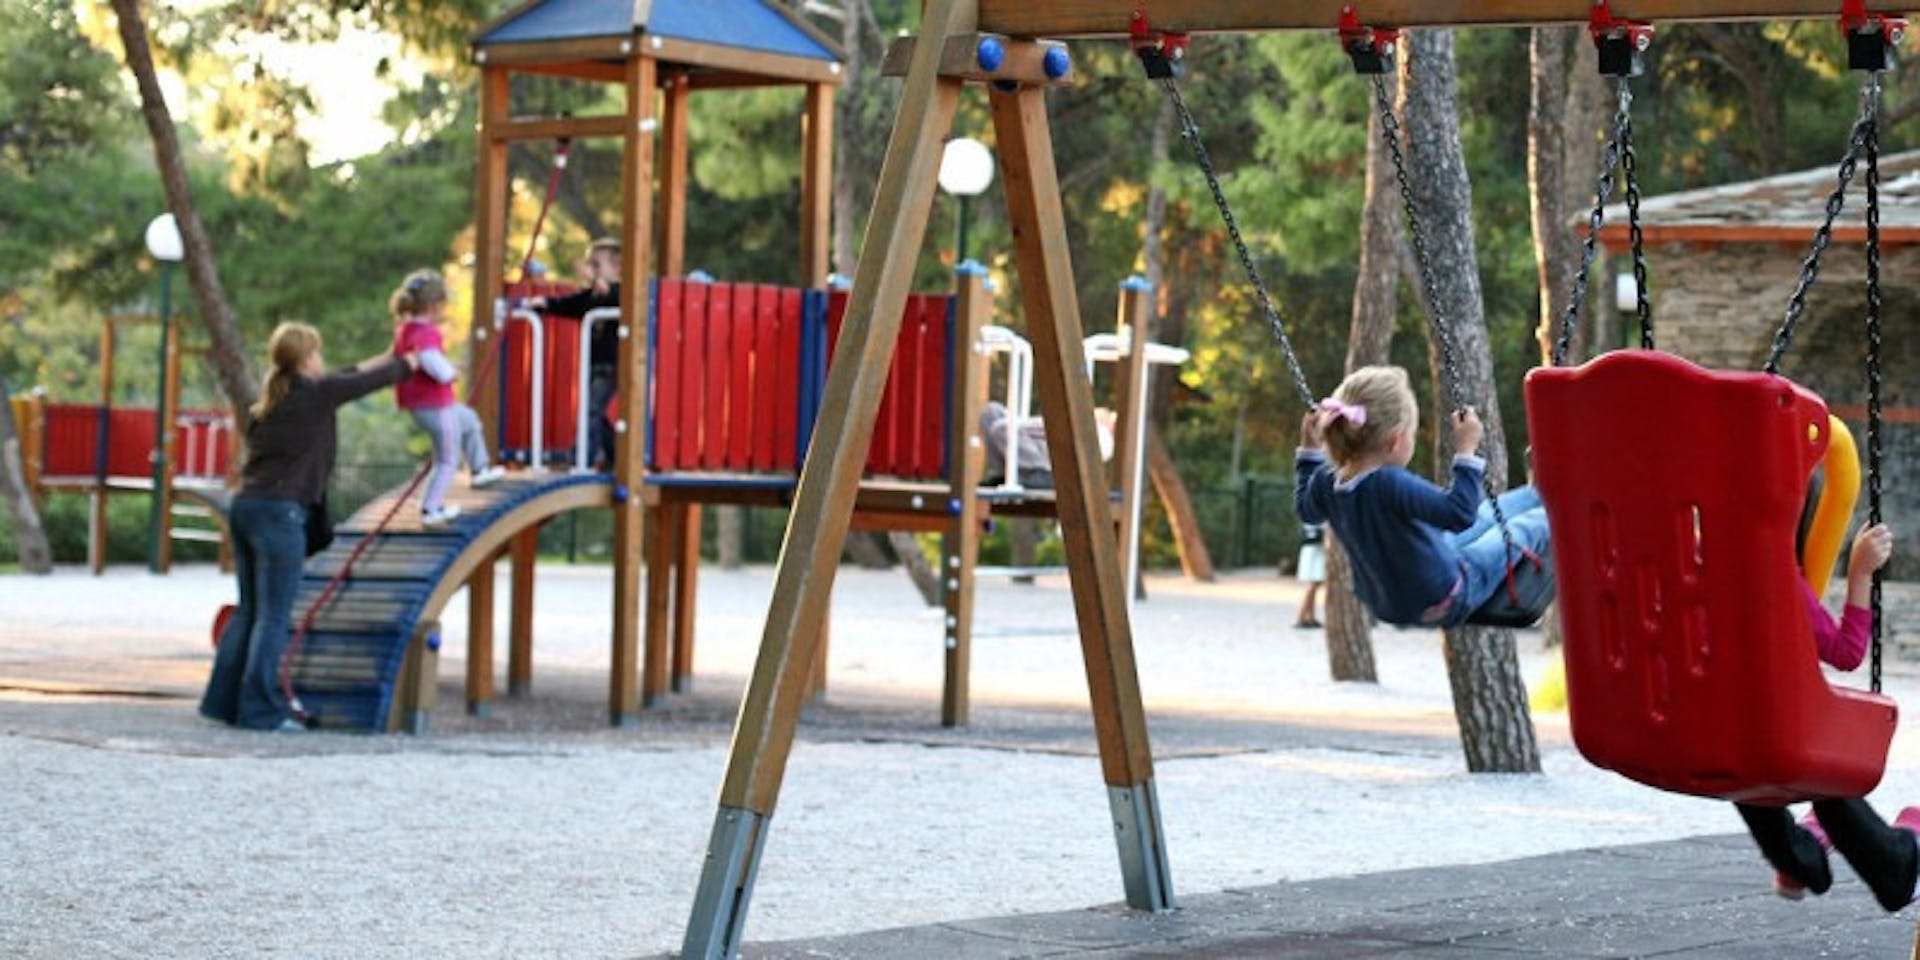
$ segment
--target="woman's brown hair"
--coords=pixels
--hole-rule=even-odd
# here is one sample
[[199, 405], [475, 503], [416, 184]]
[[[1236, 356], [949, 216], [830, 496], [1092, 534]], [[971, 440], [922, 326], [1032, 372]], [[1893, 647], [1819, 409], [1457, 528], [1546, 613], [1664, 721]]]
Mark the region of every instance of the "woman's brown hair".
[[264, 420], [285, 398], [308, 357], [319, 351], [322, 346], [322, 338], [316, 329], [306, 324], [288, 322], [280, 324], [273, 332], [269, 345], [270, 368], [264, 379], [261, 398], [250, 410], [254, 421]]

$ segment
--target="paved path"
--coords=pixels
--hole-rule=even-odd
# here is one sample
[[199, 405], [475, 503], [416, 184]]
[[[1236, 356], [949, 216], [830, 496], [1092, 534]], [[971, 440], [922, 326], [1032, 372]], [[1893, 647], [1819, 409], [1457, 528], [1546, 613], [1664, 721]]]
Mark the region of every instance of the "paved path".
[[1796, 903], [1775, 897], [1746, 837], [1726, 836], [1582, 851], [1477, 866], [1425, 869], [1256, 887], [1183, 898], [1179, 911], [1155, 917], [1115, 907], [982, 919], [810, 940], [750, 945], [742, 955], [763, 960], [936, 957], [946, 960], [1009, 960], [1013, 958], [1229, 958], [1502, 960], [1643, 957], [1737, 960], [1906, 957], [1915, 935], [1911, 910], [1889, 919], [1843, 866], [1829, 895]]

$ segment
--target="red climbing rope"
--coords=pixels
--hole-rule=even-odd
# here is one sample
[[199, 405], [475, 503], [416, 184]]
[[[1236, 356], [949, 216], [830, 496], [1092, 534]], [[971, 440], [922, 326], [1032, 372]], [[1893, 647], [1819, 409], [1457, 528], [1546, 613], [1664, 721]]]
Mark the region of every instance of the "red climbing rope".
[[[304, 725], [312, 720], [295, 696], [292, 683], [292, 666], [304, 638], [350, 577], [354, 567], [374, 540], [385, 532], [402, 505], [410, 499], [430, 472], [433, 464], [430, 460], [420, 467], [377, 524], [361, 536], [339, 569], [309, 608], [294, 631], [279, 666], [280, 686], [294, 712], [295, 719]], [[570, 139], [562, 137], [558, 142], [546, 191], [526, 252], [521, 261], [519, 281], [525, 283], [530, 272], [535, 251], [567, 168]], [[478, 384], [490, 375], [496, 363], [504, 336], [491, 337], [491, 346], [480, 358], [467, 383], [467, 400], [470, 404]], [[482, 305], [475, 303], [476, 313]]]

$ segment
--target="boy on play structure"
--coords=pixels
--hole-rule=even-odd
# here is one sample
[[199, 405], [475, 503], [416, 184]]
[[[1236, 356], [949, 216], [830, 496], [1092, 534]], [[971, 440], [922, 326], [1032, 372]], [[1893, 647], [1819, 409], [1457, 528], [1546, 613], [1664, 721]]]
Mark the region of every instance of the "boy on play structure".
[[1526, 556], [1544, 555], [1549, 545], [1547, 515], [1531, 485], [1512, 489], [1498, 498], [1515, 553], [1511, 555], [1492, 508], [1481, 496], [1486, 462], [1474, 454], [1485, 428], [1471, 407], [1454, 413], [1452, 483], [1445, 490], [1406, 469], [1414, 451], [1419, 409], [1406, 371], [1400, 367], [1372, 366], [1357, 370], [1303, 419], [1301, 445], [1296, 457], [1296, 507], [1302, 523], [1330, 523], [1352, 559], [1356, 593], [1378, 619], [1401, 625], [1455, 626], [1463, 622], [1501, 589], [1511, 564]]
[[[559, 317], [582, 318], [591, 310], [618, 307], [620, 302], [621, 244], [617, 238], [607, 237], [593, 240], [586, 258], [580, 265], [584, 286], [574, 294], [550, 299], [536, 296], [528, 301], [529, 308]], [[587, 397], [590, 431], [590, 448], [597, 469], [603, 469], [612, 460], [613, 432], [606, 411], [618, 386], [619, 323], [603, 322], [596, 326], [589, 349], [589, 384]]]
[[419, 270], [409, 275], [391, 295], [389, 303], [394, 320], [393, 352], [397, 356], [418, 355], [418, 369], [396, 386], [396, 402], [429, 434], [434, 458], [422, 501], [422, 525], [429, 527], [445, 526], [460, 513], [459, 506], [445, 504], [446, 495], [463, 456], [471, 473], [470, 484], [477, 488], [493, 483], [505, 474], [500, 467], [491, 465], [481, 424], [473, 409], [458, 402], [454, 387], [457, 371], [445, 354], [440, 328], [448, 297], [445, 282], [435, 270]]
[[[1787, 807], [1735, 804], [1763, 855], [1775, 869], [1774, 889], [1780, 896], [1798, 901], [1809, 891], [1824, 895], [1833, 881], [1826, 851], [1837, 848], [1887, 911], [1897, 911], [1914, 899], [1916, 883], [1920, 878], [1920, 808], [1906, 807], [1890, 827], [1863, 798], [1815, 800], [1812, 811], [1796, 825]], [[1893, 537], [1886, 524], [1863, 527], [1852, 544], [1848, 566], [1848, 588], [1844, 615], [1837, 623], [1805, 580], [1800, 581], [1820, 660], [1838, 669], [1851, 671], [1860, 665], [1869, 647], [1872, 615], [1867, 606], [1873, 574], [1891, 558]], [[1810, 495], [1809, 506], [1818, 498]]]

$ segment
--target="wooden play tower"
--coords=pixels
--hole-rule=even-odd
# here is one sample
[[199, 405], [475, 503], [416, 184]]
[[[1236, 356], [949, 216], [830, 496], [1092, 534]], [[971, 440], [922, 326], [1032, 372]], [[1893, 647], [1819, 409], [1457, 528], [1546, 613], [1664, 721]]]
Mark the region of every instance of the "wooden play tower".
[[[821, 287], [828, 276], [833, 90], [841, 75], [836, 46], [781, 4], [752, 0], [535, 0], [517, 7], [480, 29], [472, 47], [482, 86], [476, 189], [475, 358], [495, 348], [506, 310], [508, 148], [513, 142], [580, 138], [618, 139], [621, 145], [623, 261], [619, 329], [619, 379], [611, 498], [614, 515], [614, 624], [610, 714], [614, 724], [630, 723], [640, 707], [638, 673], [646, 437], [640, 426], [648, 421], [649, 278], [683, 274], [688, 182], [688, 125], [692, 95], [699, 90], [801, 85], [807, 90], [799, 130], [803, 140], [799, 285]], [[517, 74], [556, 75], [623, 87], [626, 109], [619, 115], [585, 117], [521, 116], [511, 105], [512, 78]], [[531, 640], [534, 529], [514, 540], [512, 677], [525, 676]], [[498, 383], [480, 382], [473, 401], [498, 449], [501, 435]], [[473, 622], [492, 624], [492, 561], [476, 572]], [[694, 559], [680, 563], [682, 614], [689, 610]], [[664, 523], [697, 529], [697, 506], [674, 512]], [[697, 550], [697, 537], [681, 536], [687, 550]]]

